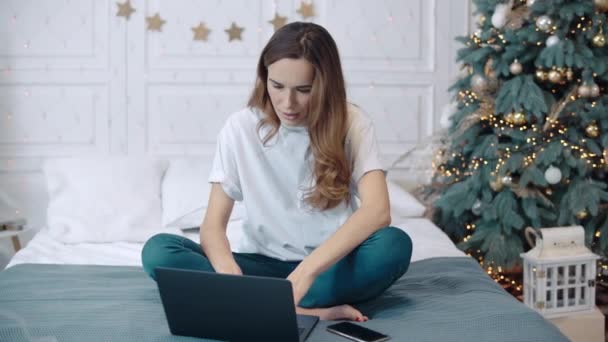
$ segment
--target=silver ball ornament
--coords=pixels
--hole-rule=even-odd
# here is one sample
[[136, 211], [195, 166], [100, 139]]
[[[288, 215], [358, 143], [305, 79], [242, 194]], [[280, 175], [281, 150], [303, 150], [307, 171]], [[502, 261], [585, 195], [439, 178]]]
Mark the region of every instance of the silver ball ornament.
[[581, 97], [586, 98], [591, 96], [591, 87], [587, 85], [581, 85], [578, 89], [578, 95]]
[[510, 66], [509, 68], [510, 72], [514, 75], [517, 75], [521, 73], [523, 69], [523, 67], [521, 63], [516, 59]]
[[511, 176], [509, 175], [507, 175], [502, 178], [502, 183], [505, 185], [511, 185], [513, 180]]
[[482, 92], [486, 90], [488, 86], [488, 80], [484, 77], [478, 74], [476, 74], [471, 77], [471, 88], [476, 92]]
[[536, 26], [542, 31], [546, 32], [550, 30], [553, 25], [553, 21], [550, 17], [546, 15], [541, 15], [543, 16], [539, 16], [536, 20]]
[[473, 213], [473, 214], [477, 215], [481, 214], [482, 210], [481, 211], [482, 204], [480, 200], [478, 198], [473, 205], [471, 209]]
[[552, 165], [548, 167], [544, 174], [546, 181], [550, 184], [556, 184], [560, 182], [562, 177], [562, 173], [560, 169]]
[[552, 35], [548, 37], [546, 41], [546, 46], [552, 46], [558, 44], [560, 41], [559, 37], [555, 36], [556, 35]]
[[600, 89], [598, 85], [597, 84], [593, 84], [590, 88], [590, 97], [598, 97], [600, 94]]

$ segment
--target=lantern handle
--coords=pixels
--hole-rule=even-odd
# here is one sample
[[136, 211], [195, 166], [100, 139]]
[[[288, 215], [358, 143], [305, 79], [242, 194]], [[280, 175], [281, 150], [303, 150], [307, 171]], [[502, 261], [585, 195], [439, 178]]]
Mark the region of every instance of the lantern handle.
[[[526, 239], [528, 243], [532, 248], [535, 247], [537, 239], [542, 239], [542, 233], [534, 228], [529, 226], [524, 230], [524, 234]], [[534, 236], [534, 240], [532, 240], [532, 236]]]

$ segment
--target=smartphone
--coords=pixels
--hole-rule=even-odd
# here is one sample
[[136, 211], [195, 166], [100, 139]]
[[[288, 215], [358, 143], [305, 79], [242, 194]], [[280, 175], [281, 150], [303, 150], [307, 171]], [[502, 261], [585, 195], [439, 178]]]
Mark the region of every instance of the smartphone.
[[377, 342], [386, 341], [390, 339], [390, 337], [365, 327], [355, 324], [348, 322], [339, 323], [327, 326], [328, 331], [350, 339], [355, 341], [362, 342]]

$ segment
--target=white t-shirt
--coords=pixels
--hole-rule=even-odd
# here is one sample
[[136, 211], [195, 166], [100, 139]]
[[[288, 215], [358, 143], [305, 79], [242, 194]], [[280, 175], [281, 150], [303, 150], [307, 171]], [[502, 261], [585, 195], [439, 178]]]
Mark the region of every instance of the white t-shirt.
[[356, 210], [357, 183], [364, 174], [373, 170], [385, 170], [380, 160], [374, 128], [371, 120], [356, 106], [348, 104], [349, 126], [345, 145], [346, 155], [352, 166], [351, 191], [353, 198], [349, 206], [345, 201], [331, 209], [323, 211], [309, 206], [303, 199], [313, 181], [312, 166], [312, 153], [307, 153], [310, 142], [307, 127], [292, 127], [281, 125], [277, 133], [264, 146], [262, 139], [270, 128], [264, 126], [258, 133], [257, 126], [263, 114], [258, 109], [246, 108], [231, 115], [220, 132], [209, 182], [220, 183], [227, 195], [236, 201], [243, 201], [246, 212], [242, 228], [242, 240], [234, 251], [245, 253], [257, 253], [283, 260], [301, 260], [333, 234]]

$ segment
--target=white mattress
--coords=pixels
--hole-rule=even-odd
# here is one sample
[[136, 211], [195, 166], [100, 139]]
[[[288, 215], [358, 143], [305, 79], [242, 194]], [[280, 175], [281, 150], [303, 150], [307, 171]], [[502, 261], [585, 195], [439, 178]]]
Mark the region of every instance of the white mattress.
[[[79, 264], [141, 266], [141, 259], [140, 255], [143, 243], [129, 243], [125, 242], [65, 244], [52, 239], [45, 229], [41, 229], [26, 246], [15, 255], [8, 264], [7, 268], [18, 264], [29, 263], [58, 264]], [[409, 234], [413, 242], [413, 250], [412, 261], [436, 257], [466, 256], [463, 252], [458, 249], [444, 233], [429, 220], [421, 218], [405, 218], [391, 224], [392, 225], [401, 228]], [[185, 235], [198, 243], [198, 232]]]

